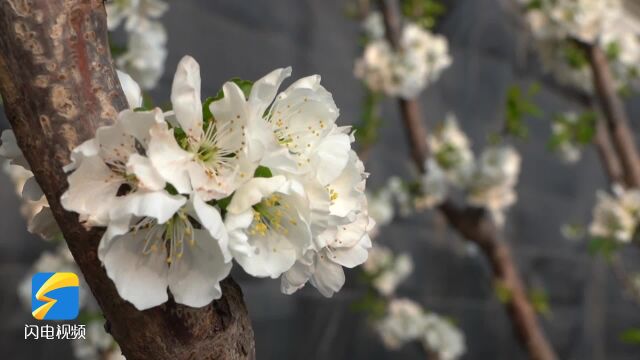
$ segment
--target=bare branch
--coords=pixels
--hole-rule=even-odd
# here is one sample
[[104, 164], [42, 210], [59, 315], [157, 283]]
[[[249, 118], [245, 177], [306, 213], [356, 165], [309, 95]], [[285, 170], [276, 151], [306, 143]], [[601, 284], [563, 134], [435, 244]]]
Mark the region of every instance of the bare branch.
[[52, 210], [73, 255], [107, 319], [107, 327], [119, 343], [124, 354], [130, 360], [155, 359], [254, 359], [253, 333], [240, 289], [230, 278], [223, 282], [223, 298], [199, 309], [178, 305], [171, 301], [162, 306], [141, 312], [119, 297], [113, 283], [107, 276], [97, 256], [97, 248], [102, 231], [85, 229], [78, 221], [77, 215], [65, 211], [58, 200], [67, 187], [66, 176], [61, 168], [69, 162], [70, 150], [93, 136], [97, 127], [112, 123], [126, 102], [113, 67], [107, 39], [106, 16], [102, 0], [0, 0], [0, 88], [7, 116], [14, 130], [19, 144], [47, 198]]
[[640, 158], [633, 134], [629, 126], [629, 123], [624, 106], [617, 94], [606, 56], [599, 46], [583, 45], [588, 56], [589, 62], [593, 73], [594, 85], [597, 91], [598, 97], [605, 116], [606, 122], [613, 141], [613, 145], [620, 158], [627, 184], [632, 187], [640, 187]]
[[[531, 304], [507, 244], [499, 239], [499, 231], [483, 209], [457, 206], [450, 200], [446, 200], [439, 208], [444, 215], [450, 225], [466, 239], [478, 245], [489, 261], [494, 274], [494, 279], [509, 291], [510, 297], [506, 305], [514, 328], [524, 346], [529, 353], [531, 358], [537, 360], [555, 360], [556, 356], [537, 321], [535, 312]], [[419, 104], [414, 100], [401, 100], [400, 105], [404, 124], [415, 164], [423, 174], [426, 170], [424, 166], [428, 153], [427, 132], [421, 118]], [[380, 0], [387, 30], [387, 35], [394, 46], [398, 47], [401, 30], [400, 25], [401, 21], [397, 0]]]

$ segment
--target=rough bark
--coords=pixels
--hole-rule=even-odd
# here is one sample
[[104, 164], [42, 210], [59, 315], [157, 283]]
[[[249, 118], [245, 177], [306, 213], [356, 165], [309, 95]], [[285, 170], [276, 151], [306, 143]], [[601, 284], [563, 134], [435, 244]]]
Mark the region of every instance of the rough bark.
[[[491, 219], [483, 209], [457, 206], [453, 201], [447, 200], [438, 207], [447, 220], [450, 226], [466, 239], [478, 245], [489, 262], [493, 272], [494, 281], [507, 290], [510, 296], [505, 304], [511, 319], [512, 324], [519, 338], [533, 360], [555, 360], [556, 356], [543, 331], [537, 320], [535, 312], [532, 306], [508, 246], [500, 237], [500, 233]], [[419, 105], [416, 100], [401, 100], [400, 104], [403, 120], [415, 165], [423, 174], [425, 161], [428, 156], [428, 149], [427, 132], [421, 118]], [[384, 17], [387, 36], [393, 47], [398, 48], [401, 31], [401, 18], [397, 0], [380, 0], [381, 9]]]
[[630, 187], [640, 187], [640, 157], [623, 103], [618, 96], [607, 60], [606, 55], [599, 46], [583, 45], [587, 54], [592, 71], [594, 84], [613, 142], [613, 145], [618, 155], [624, 171], [626, 181]]
[[119, 110], [125, 108], [126, 101], [120, 88], [109, 51], [104, 7], [102, 0], [0, 0], [0, 88], [6, 113], [16, 134], [18, 142], [47, 198], [73, 255], [107, 319], [107, 328], [119, 343], [128, 360], [149, 359], [254, 359], [253, 333], [240, 288], [229, 278], [222, 283], [224, 297], [200, 309], [196, 309], [178, 305], [171, 301], [161, 306], [141, 312], [119, 297], [113, 283], [106, 275], [97, 256], [97, 247], [101, 234], [100, 230], [86, 230], [78, 221], [77, 215], [64, 211], [59, 202], [60, 195], [67, 189], [66, 177], [61, 167], [69, 162], [70, 151], [77, 145], [93, 136], [96, 128], [113, 122]]

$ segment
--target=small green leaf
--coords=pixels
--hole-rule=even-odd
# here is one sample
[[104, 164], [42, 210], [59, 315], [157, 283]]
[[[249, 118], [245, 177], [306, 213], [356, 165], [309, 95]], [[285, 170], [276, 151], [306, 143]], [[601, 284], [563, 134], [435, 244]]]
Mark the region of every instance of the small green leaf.
[[640, 344], [640, 328], [631, 328], [626, 330], [621, 334], [620, 335], [620, 340], [625, 343], [629, 344], [633, 344], [637, 345]]
[[500, 302], [504, 304], [509, 303], [512, 299], [512, 294], [511, 290], [507, 287], [505, 283], [501, 281], [495, 281], [494, 285], [494, 289], [496, 296]]
[[618, 244], [615, 240], [611, 239], [603, 238], [594, 238], [590, 240], [588, 246], [588, 250], [589, 254], [593, 256], [597, 255], [601, 255], [610, 260], [612, 256], [618, 248]]
[[258, 166], [255, 171], [254, 173], [254, 177], [258, 177], [269, 178], [273, 176], [271, 170], [267, 167], [262, 166]]
[[548, 294], [542, 289], [534, 289], [530, 291], [529, 297], [533, 307], [536, 312], [544, 316], [551, 316], [551, 311], [548, 298]]

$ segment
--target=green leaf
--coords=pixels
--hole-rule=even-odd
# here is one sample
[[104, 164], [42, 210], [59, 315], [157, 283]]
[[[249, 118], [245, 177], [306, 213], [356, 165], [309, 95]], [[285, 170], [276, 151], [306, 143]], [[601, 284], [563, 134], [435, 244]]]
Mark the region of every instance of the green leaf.
[[588, 250], [589, 254], [593, 256], [600, 255], [604, 256], [606, 259], [610, 260], [612, 256], [619, 247], [618, 243], [615, 240], [604, 238], [599, 237], [591, 239], [588, 245]]
[[370, 290], [360, 299], [353, 302], [350, 307], [352, 311], [358, 312], [362, 312], [367, 314], [374, 319], [378, 319], [383, 317], [386, 311], [387, 304], [385, 300], [376, 294], [374, 291]]
[[405, 17], [425, 28], [430, 29], [434, 27], [437, 23], [438, 18], [442, 16], [446, 11], [446, 7], [438, 0], [402, 0], [401, 5], [402, 12]]
[[523, 139], [528, 136], [528, 129], [524, 121], [525, 117], [538, 117], [542, 116], [542, 110], [534, 103], [532, 99], [539, 91], [539, 85], [536, 83], [532, 83], [524, 95], [520, 88], [516, 85], [511, 86], [507, 91], [507, 96], [505, 106], [505, 132], [508, 134], [517, 138]]
[[367, 89], [365, 95], [360, 123], [354, 126], [356, 140], [360, 146], [365, 147], [373, 145], [378, 139], [378, 133], [382, 124], [382, 120], [379, 115], [379, 104], [382, 98], [382, 95], [378, 93], [372, 92]]
[[254, 173], [254, 177], [258, 177], [269, 178], [273, 176], [271, 170], [267, 167], [262, 166], [258, 166], [255, 171]]
[[494, 291], [499, 301], [504, 304], [509, 303], [512, 299], [512, 293], [511, 291], [506, 285], [503, 281], [495, 281], [494, 286]]
[[621, 334], [620, 335], [620, 340], [625, 343], [629, 344], [633, 344], [637, 345], [640, 344], [640, 328], [631, 328], [626, 330]]
[[536, 312], [544, 316], [551, 316], [551, 311], [548, 298], [548, 294], [542, 289], [534, 289], [530, 291], [529, 297], [533, 307]]
[[564, 56], [569, 66], [575, 69], [581, 69], [588, 65], [589, 63], [587, 56], [584, 50], [576, 44], [569, 42], [565, 44], [564, 51]]

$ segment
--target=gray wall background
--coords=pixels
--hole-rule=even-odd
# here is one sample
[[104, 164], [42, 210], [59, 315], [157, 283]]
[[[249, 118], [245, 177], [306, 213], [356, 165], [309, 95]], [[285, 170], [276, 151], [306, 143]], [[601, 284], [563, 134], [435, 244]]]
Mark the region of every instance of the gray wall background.
[[[596, 189], [607, 186], [594, 150], [589, 150], [579, 165], [564, 166], [544, 149], [549, 133], [548, 120], [532, 120], [530, 141], [518, 144], [524, 159], [519, 188], [520, 201], [510, 212], [506, 234], [527, 284], [546, 289], [550, 297], [552, 316], [542, 321], [561, 359], [639, 359], [640, 348], [622, 344], [617, 335], [630, 326], [640, 326], [640, 312], [621, 293], [619, 285], [607, 267], [587, 254], [585, 243], [564, 240], [558, 231], [563, 222], [588, 222]], [[234, 76], [255, 80], [276, 67], [293, 65], [294, 78], [318, 73], [340, 107], [342, 124], [358, 121], [363, 88], [352, 76], [352, 62], [358, 55], [358, 25], [344, 16], [345, 1], [333, 0], [309, 0], [237, 1], [184, 0], [170, 1], [171, 11], [162, 19], [169, 32], [169, 55], [167, 71], [152, 97], [161, 102], [169, 98], [170, 84], [176, 64], [183, 55], [190, 54], [200, 62], [203, 72], [203, 94], [214, 94], [224, 81]], [[454, 112], [479, 151], [488, 132], [500, 127], [505, 91], [511, 83], [530, 84], [538, 73], [535, 61], [518, 55], [523, 39], [496, 0], [445, 0], [449, 10], [437, 29], [449, 39], [454, 62], [441, 80], [421, 95], [426, 120], [431, 127], [449, 111]], [[466, 243], [447, 230], [438, 214], [428, 213], [401, 219], [383, 230], [378, 240], [398, 251], [410, 251], [417, 266], [413, 275], [398, 292], [422, 303], [425, 307], [456, 319], [466, 334], [468, 351], [464, 359], [525, 359], [501, 304], [494, 298], [489, 268], [482, 257], [470, 255]], [[343, 291], [332, 299], [325, 299], [311, 288], [290, 296], [280, 295], [278, 281], [252, 279], [237, 269], [235, 277], [241, 282], [253, 321], [259, 359], [419, 359], [423, 357], [417, 343], [394, 353], [386, 351], [361, 315], [353, 313], [348, 307], [362, 292], [353, 272]], [[28, 234], [18, 211], [19, 203], [5, 174], [0, 175], [0, 294], [0, 348], [5, 359], [71, 359], [68, 343], [26, 342], [23, 337], [23, 325], [30, 322], [30, 314], [19, 306], [15, 293], [16, 284], [47, 244]], [[381, 139], [367, 163], [371, 189], [383, 185], [390, 174], [412, 175], [395, 101], [384, 103], [384, 126]], [[552, 90], [544, 88], [537, 100], [549, 112], [571, 108], [571, 103]], [[637, 104], [629, 103], [633, 120], [638, 117]], [[630, 259], [639, 259], [636, 249], [628, 249]], [[2, 128], [9, 126], [2, 115]]]

